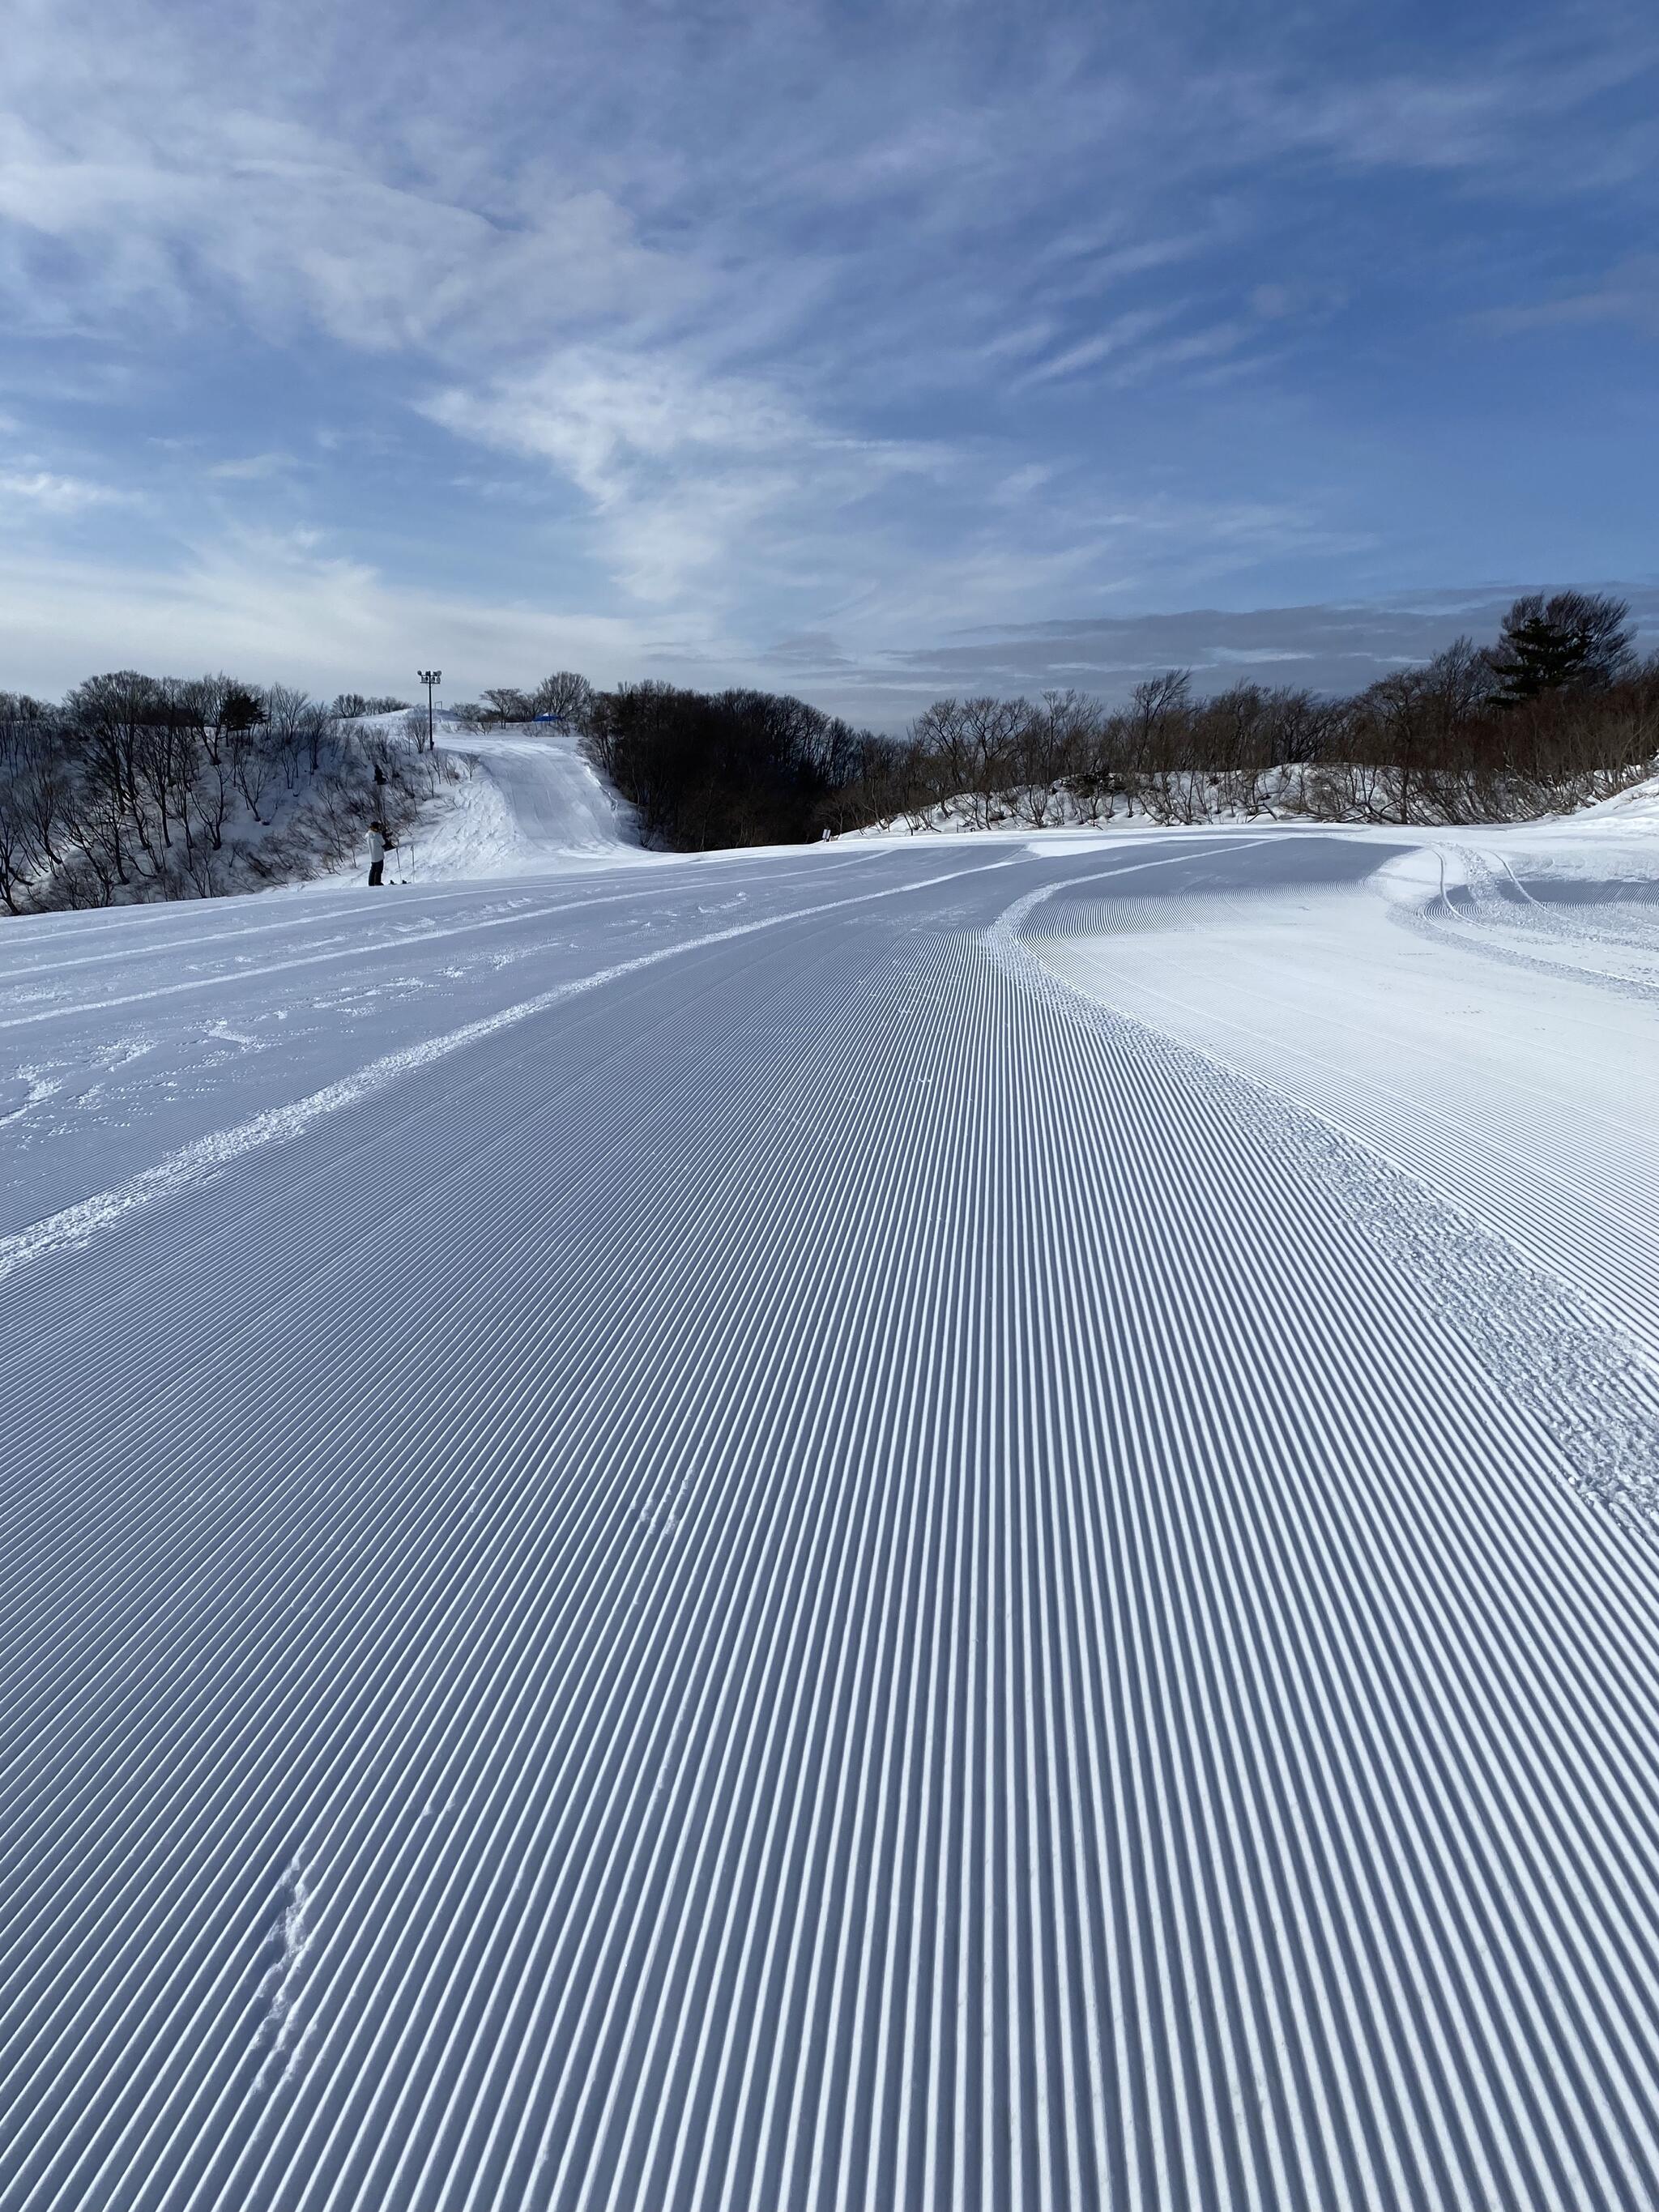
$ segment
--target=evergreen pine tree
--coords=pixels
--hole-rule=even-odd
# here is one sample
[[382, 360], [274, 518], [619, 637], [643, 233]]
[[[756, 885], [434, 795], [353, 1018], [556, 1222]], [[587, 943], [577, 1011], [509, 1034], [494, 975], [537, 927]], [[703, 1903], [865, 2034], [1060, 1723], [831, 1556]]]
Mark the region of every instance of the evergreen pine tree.
[[1601, 690], [1622, 678], [1632, 665], [1627, 603], [1608, 596], [1568, 591], [1546, 598], [1539, 592], [1516, 599], [1504, 620], [1500, 641], [1491, 658], [1499, 680], [1498, 703], [1515, 704], [1553, 690]]

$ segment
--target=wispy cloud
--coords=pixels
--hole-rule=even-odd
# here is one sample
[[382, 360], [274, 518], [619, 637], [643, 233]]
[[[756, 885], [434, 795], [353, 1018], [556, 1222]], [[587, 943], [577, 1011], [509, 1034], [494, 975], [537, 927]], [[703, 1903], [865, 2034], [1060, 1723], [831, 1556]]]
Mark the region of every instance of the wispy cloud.
[[1623, 325], [1648, 337], [1659, 337], [1659, 255], [1644, 254], [1624, 258], [1589, 286], [1533, 302], [1489, 310], [1477, 319], [1481, 328], [1498, 335], [1608, 324]]
[[752, 584], [755, 568], [796, 563], [830, 514], [872, 497], [893, 477], [915, 477], [948, 466], [948, 455], [924, 442], [857, 437], [817, 421], [767, 378], [699, 367], [689, 356], [586, 347], [557, 350], [533, 369], [479, 390], [453, 386], [429, 398], [423, 410], [447, 428], [496, 447], [550, 462], [585, 495], [617, 580], [637, 599], [673, 604], [694, 592], [708, 602], [728, 605]]
[[71, 515], [119, 501], [124, 495], [113, 487], [78, 477], [57, 474], [46, 470], [0, 471], [0, 504], [15, 502], [49, 515]]
[[223, 459], [210, 465], [206, 473], [214, 480], [251, 483], [265, 482], [289, 474], [298, 465], [293, 455], [274, 451]]

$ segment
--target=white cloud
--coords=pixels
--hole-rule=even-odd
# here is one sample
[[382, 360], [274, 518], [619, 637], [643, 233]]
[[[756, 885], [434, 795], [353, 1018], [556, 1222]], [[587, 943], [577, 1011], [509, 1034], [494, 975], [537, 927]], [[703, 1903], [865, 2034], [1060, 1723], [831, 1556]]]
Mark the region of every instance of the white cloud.
[[19, 502], [47, 515], [70, 515], [120, 500], [124, 495], [110, 486], [82, 478], [58, 474], [44, 470], [0, 471], [0, 501]]
[[[24, 256], [11, 275], [15, 307], [31, 326], [131, 334], [135, 317], [177, 328], [191, 319], [204, 290], [228, 301], [268, 337], [290, 338], [301, 325], [368, 351], [450, 346], [465, 352], [519, 339], [562, 316], [623, 313], [685, 292], [684, 263], [640, 245], [630, 218], [611, 196], [539, 161], [519, 161], [505, 208], [479, 177], [471, 191], [408, 158], [383, 117], [362, 118], [361, 97], [341, 88], [313, 108], [292, 97], [292, 70], [263, 79], [251, 65], [214, 68], [210, 41], [181, 46], [186, 16], [69, 2], [56, 24], [28, 0], [15, 0], [21, 18], [0, 35], [0, 225], [9, 225]], [[58, 249], [46, 284], [28, 243]], [[95, 74], [76, 68], [77, 57], [95, 50], [101, 60]]]
[[820, 545], [824, 521], [835, 510], [871, 497], [895, 477], [948, 468], [944, 448], [847, 436], [819, 423], [764, 377], [698, 367], [689, 356], [584, 346], [557, 350], [535, 368], [477, 390], [452, 386], [424, 404], [430, 418], [459, 435], [551, 464], [586, 496], [595, 517], [598, 535], [616, 579], [638, 599], [671, 604], [693, 598], [714, 610], [735, 602], [764, 567], [775, 585], [799, 566], [803, 544]]
[[235, 532], [199, 540], [175, 557], [101, 562], [0, 547], [0, 586], [11, 637], [6, 681], [41, 694], [58, 693], [98, 665], [137, 665], [159, 672], [187, 673], [205, 665], [228, 665], [252, 679], [291, 681], [325, 695], [341, 688], [408, 689], [417, 665], [441, 647], [453, 694], [495, 681], [532, 680], [554, 665], [583, 666], [605, 681], [635, 673], [653, 644], [644, 625], [599, 617], [572, 617], [394, 586], [369, 565], [331, 556], [296, 534]]

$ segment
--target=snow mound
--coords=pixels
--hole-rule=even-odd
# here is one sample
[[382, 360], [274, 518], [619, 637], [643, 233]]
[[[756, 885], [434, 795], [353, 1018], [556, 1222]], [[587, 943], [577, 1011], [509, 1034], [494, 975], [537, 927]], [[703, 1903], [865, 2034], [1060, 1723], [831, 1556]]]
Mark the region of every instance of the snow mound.
[[1569, 817], [1576, 826], [1592, 825], [1650, 832], [1659, 831], [1659, 775], [1656, 775]]

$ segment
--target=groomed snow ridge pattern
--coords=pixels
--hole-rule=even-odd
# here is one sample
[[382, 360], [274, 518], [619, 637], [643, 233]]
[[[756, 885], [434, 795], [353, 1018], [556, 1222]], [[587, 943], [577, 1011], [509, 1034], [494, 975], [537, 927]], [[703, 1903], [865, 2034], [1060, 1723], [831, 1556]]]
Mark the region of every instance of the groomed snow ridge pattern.
[[[1400, 1178], [1267, 1085], [1053, 980], [1024, 943], [1058, 884], [1269, 883], [1277, 861], [1358, 882], [1380, 856], [1337, 841], [1209, 840], [1056, 860], [957, 848], [703, 868], [697, 898], [739, 884], [746, 928], [679, 911], [635, 869], [610, 915], [514, 925], [611, 980], [546, 1002], [20, 1265], [0, 1287], [5, 1426], [0, 2203], [9, 2212], [724, 2208], [1628, 2208], [1659, 2204], [1658, 1559], [1646, 1522], [1584, 1494], [1564, 1436], [1376, 1224]], [[349, 924], [342, 908], [293, 902], [292, 949]], [[40, 929], [0, 943], [13, 976], [70, 944]], [[1449, 1279], [1485, 1231], [1438, 1212]], [[1607, 1389], [1642, 1396], [1653, 1376], [1608, 1357]]]

